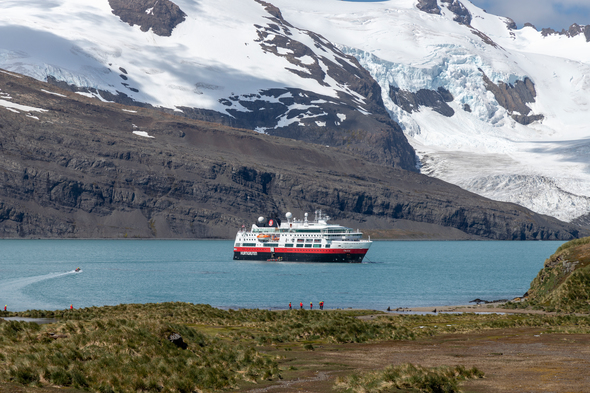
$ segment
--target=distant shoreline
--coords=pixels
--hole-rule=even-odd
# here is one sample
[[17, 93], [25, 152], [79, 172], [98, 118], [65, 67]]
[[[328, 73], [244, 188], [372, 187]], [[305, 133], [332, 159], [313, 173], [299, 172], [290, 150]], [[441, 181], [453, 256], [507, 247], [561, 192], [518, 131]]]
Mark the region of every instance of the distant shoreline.
[[[306, 311], [317, 311], [320, 312], [333, 311], [358, 311], [373, 312], [377, 314], [358, 317], [362, 319], [371, 318], [381, 315], [410, 315], [414, 314], [429, 315], [436, 315], [440, 313], [455, 313], [462, 314], [466, 313], [489, 314], [526, 314], [549, 315], [556, 315], [557, 313], [540, 310], [503, 308], [505, 302], [494, 303], [474, 305], [423, 306], [417, 307], [400, 307], [389, 311], [369, 308], [340, 307], [319, 309], [319, 306], [314, 306], [312, 310], [306, 304], [302, 309]], [[32, 310], [8, 311], [9, 316], [0, 318], [6, 320], [24, 320], [32, 322], [43, 321], [40, 323], [51, 323], [56, 320], [53, 318], [31, 318], [14, 316], [14, 314], [26, 313]], [[264, 310], [268, 308], [264, 307], [251, 308], [245, 307], [219, 307], [208, 305], [219, 310], [239, 310], [243, 309], [260, 310]], [[279, 312], [290, 311], [288, 308], [269, 308], [268, 310], [274, 312]], [[299, 305], [294, 304], [291, 311], [300, 311]], [[68, 311], [68, 309], [60, 310], [41, 310], [50, 312], [59, 311]], [[115, 307], [111, 305], [97, 306], [98, 307]], [[119, 305], [128, 304], [135, 304], [133, 303], [122, 303]], [[194, 305], [199, 305], [195, 302]]]

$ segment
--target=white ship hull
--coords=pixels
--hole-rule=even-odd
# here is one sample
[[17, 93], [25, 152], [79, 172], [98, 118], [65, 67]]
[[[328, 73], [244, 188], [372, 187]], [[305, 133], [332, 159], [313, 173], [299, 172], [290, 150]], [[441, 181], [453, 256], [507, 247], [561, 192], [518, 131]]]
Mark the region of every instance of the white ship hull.
[[290, 212], [286, 214], [289, 222], [280, 224], [280, 220], [272, 219], [267, 221], [260, 217], [258, 224], [253, 224], [250, 232], [244, 228], [237, 233], [234, 245], [234, 260], [253, 260], [299, 262], [339, 262], [358, 263], [362, 262], [372, 243], [370, 240], [363, 240], [361, 232], [337, 225], [327, 224], [328, 217], [322, 219], [321, 212], [316, 212], [316, 218], [313, 222], [307, 221], [307, 213], [304, 221], [291, 220]]

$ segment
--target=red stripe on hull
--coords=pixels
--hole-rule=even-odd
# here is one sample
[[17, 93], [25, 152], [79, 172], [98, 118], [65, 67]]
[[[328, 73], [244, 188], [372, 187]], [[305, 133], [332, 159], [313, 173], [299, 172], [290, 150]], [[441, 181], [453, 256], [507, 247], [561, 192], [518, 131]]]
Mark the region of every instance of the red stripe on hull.
[[234, 260], [247, 260], [297, 262], [332, 262], [361, 263], [368, 249], [320, 249], [304, 248], [300, 249], [294, 248], [281, 248], [275, 247], [273, 252], [267, 247], [234, 247]]
[[[329, 248], [328, 249], [324, 248], [284, 248], [274, 247], [274, 253], [290, 253], [297, 254], [301, 253], [306, 254], [360, 254], [365, 255], [369, 249], [353, 249], [337, 248], [333, 249]], [[234, 247], [234, 252], [257, 252], [270, 253], [272, 248], [267, 247]]]

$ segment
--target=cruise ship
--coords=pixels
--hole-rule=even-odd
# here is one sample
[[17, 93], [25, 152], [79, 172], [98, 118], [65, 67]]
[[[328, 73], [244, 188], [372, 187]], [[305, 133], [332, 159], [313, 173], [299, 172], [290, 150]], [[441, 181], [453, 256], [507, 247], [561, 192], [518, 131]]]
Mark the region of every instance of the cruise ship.
[[328, 224], [329, 216], [322, 216], [321, 210], [317, 210], [313, 221], [308, 220], [308, 213], [305, 213], [303, 220], [294, 219], [290, 212], [286, 213], [287, 223], [275, 218], [267, 219], [260, 216], [257, 223], [252, 225], [249, 232], [245, 226], [237, 233], [234, 245], [234, 260], [252, 260], [296, 262], [332, 262], [361, 263], [372, 243], [370, 240], [363, 240], [361, 231], [333, 224]]

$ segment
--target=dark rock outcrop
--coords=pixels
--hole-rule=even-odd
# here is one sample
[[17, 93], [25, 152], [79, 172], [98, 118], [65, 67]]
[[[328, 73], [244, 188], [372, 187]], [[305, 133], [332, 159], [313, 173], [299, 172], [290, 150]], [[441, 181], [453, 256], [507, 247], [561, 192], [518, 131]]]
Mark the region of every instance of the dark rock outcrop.
[[[440, 0], [443, 5], [454, 14], [454, 21], [467, 27], [471, 30], [472, 33], [482, 39], [482, 41], [489, 45], [499, 48], [499, 46], [488, 36], [481, 31], [476, 29], [471, 26], [472, 16], [468, 9], [464, 6], [462, 2], [458, 0]], [[440, 8], [436, 0], [419, 0], [419, 1], [416, 7], [425, 12], [433, 14], [440, 14]], [[506, 22], [509, 29], [516, 28], [516, 24], [508, 18]]]
[[515, 22], [510, 18], [505, 17], [504, 20], [506, 25], [509, 30], [517, 30], [518, 27], [517, 26]]
[[439, 6], [438, 5], [437, 0], [418, 0], [417, 8], [427, 13], [440, 15], [441, 14], [441, 10]]
[[572, 224], [582, 227], [590, 229], [590, 213], [583, 215], [578, 217], [571, 221]]
[[141, 30], [145, 32], [151, 29], [156, 34], [160, 36], [170, 36], [174, 28], [185, 20], [186, 14], [175, 4], [169, 0], [108, 0], [114, 14], [120, 17], [122, 21], [132, 26], [139, 25]]
[[189, 347], [188, 346], [184, 341], [181, 335], [177, 333], [173, 333], [169, 335], [167, 339], [173, 344], [175, 345], [179, 348], [185, 350]]
[[483, 73], [483, 78], [486, 88], [493, 93], [498, 103], [509, 112], [514, 120], [521, 124], [526, 125], [536, 121], [542, 120], [544, 116], [540, 114], [536, 115], [530, 115], [531, 109], [527, 104], [535, 102], [536, 92], [533, 82], [529, 78], [525, 78], [523, 81], [519, 80], [513, 85], [502, 82], [498, 84], [493, 83], [481, 69], [479, 70]]
[[421, 89], [415, 93], [390, 86], [389, 96], [395, 104], [407, 112], [410, 113], [419, 111], [420, 107], [424, 106], [432, 108], [436, 112], [448, 117], [452, 117], [455, 112], [446, 102], [451, 102], [455, 99], [450, 92], [441, 86], [436, 90]]
[[[261, 215], [272, 217], [291, 211], [296, 215], [319, 208], [342, 223], [363, 229], [381, 229], [403, 224], [427, 228], [432, 236], [462, 233], [465, 238], [518, 239], [568, 239], [585, 233], [581, 229], [512, 204], [491, 201], [448, 184], [419, 174], [374, 163], [341, 149], [305, 143], [178, 117], [150, 109], [134, 107], [135, 112], [116, 104], [101, 102], [60, 90], [29, 78], [0, 73], [0, 89], [9, 94], [16, 103], [47, 110], [35, 114], [20, 111], [3, 113], [0, 126], [0, 238], [233, 238], [236, 229]], [[61, 96], [44, 93], [43, 89], [57, 91]]]
[[458, 0], [441, 0], [442, 4], [443, 3], [449, 4], [445, 7], [455, 14], [454, 21], [467, 26], [471, 26], [470, 25], [472, 18], [470, 13], [464, 5]]
[[568, 30], [563, 29], [559, 32], [551, 28], [544, 28], [541, 30], [541, 34], [546, 37], [546, 36], [554, 34], [567, 36], [568, 37], [574, 37], [583, 34], [586, 40], [586, 42], [590, 42], [590, 25], [581, 26], [575, 23], [570, 26]]
[[479, 30], [470, 27], [472, 33], [482, 39], [483, 42], [489, 45], [499, 49], [501, 48], [499, 45], [488, 36]]
[[[463, 25], [470, 26], [471, 21], [472, 17], [470, 13], [464, 5], [458, 0], [440, 0], [446, 7], [450, 11], [454, 14], [453, 20]], [[420, 10], [427, 13], [441, 15], [441, 9], [439, 5], [437, 0], [418, 0], [417, 7]]]

